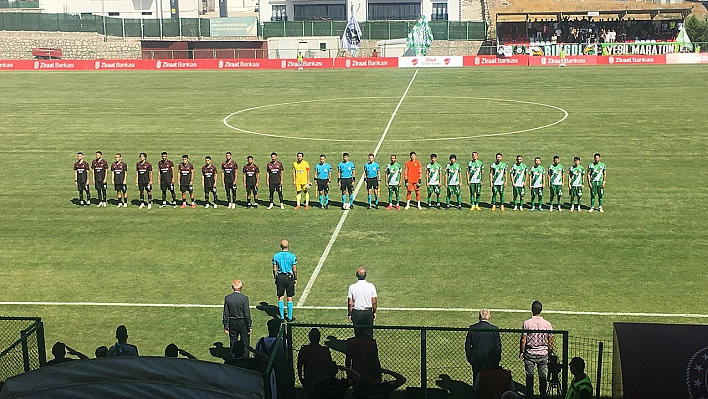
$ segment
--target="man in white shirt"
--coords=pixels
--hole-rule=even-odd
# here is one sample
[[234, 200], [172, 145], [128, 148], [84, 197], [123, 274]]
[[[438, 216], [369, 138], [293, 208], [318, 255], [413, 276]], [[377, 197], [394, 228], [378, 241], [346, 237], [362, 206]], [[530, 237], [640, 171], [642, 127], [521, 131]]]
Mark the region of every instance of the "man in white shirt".
[[[356, 271], [357, 282], [349, 286], [348, 293], [348, 319], [356, 326], [362, 326], [373, 325], [376, 318], [377, 302], [377, 294], [375, 286], [366, 280], [366, 269], [361, 267]], [[373, 329], [369, 328], [355, 327], [355, 336], [367, 336], [373, 340]]]

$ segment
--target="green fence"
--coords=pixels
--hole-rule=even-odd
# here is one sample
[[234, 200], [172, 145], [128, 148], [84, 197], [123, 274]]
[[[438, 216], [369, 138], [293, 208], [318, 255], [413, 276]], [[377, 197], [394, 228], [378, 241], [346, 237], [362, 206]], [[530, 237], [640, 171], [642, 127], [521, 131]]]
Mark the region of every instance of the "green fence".
[[46, 363], [46, 356], [43, 324], [40, 318], [14, 317], [0, 317], [0, 381], [4, 381], [13, 376], [36, 369]]
[[[468, 328], [374, 326], [374, 335], [381, 367], [398, 372], [408, 379], [402, 389], [420, 390], [423, 398], [441, 397], [442, 391], [451, 391], [470, 390], [472, 386], [472, 370], [466, 358], [464, 346]], [[295, 324], [286, 325], [287, 347], [292, 349], [291, 366], [293, 382], [296, 388], [303, 386], [297, 378], [297, 360], [301, 346], [308, 344], [308, 335], [310, 330], [315, 327], [319, 329], [325, 346], [329, 348], [333, 360], [339, 365], [344, 365], [347, 351], [347, 340], [354, 336], [352, 326]], [[555, 344], [555, 353], [558, 357], [557, 369], [554, 380], [549, 366], [549, 385], [550, 397], [564, 397], [570, 377], [568, 371], [569, 354], [582, 354], [589, 365], [587, 372], [594, 381], [593, 359], [597, 358], [597, 342], [569, 341], [568, 331], [553, 331]], [[502, 345], [502, 358], [501, 365], [504, 369], [511, 370], [513, 380], [517, 390], [525, 392], [525, 375], [524, 364], [519, 358], [519, 339], [524, 330], [512, 329], [499, 329]], [[538, 393], [538, 378], [534, 383], [535, 392]], [[573, 342], [577, 347], [569, 348], [569, 342]], [[466, 395], [453, 397], [472, 397]]]
[[0, 0], [0, 9], [39, 9], [39, 0], [29, 1], [18, 1]]
[[[280, 22], [264, 22], [262, 28], [262, 35], [264, 39], [271, 37], [329, 36], [341, 36], [346, 28], [346, 22], [342, 21], [282, 21]], [[485, 22], [465, 21], [461, 22], [439, 21], [433, 21], [429, 23], [435, 40], [486, 40], [487, 26]], [[377, 40], [405, 38], [417, 21], [378, 21], [376, 22], [361, 22], [360, 26], [364, 40], [370, 39]]]

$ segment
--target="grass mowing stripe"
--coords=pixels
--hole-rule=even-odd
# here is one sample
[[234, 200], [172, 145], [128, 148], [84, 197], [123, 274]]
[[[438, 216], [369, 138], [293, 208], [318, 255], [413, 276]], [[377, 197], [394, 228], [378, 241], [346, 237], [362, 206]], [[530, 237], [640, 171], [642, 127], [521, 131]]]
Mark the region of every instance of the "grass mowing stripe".
[[[0, 302], [0, 306], [7, 305], [48, 306], [94, 306], [117, 307], [147, 307], [170, 308], [222, 308], [224, 305], [212, 304], [184, 304], [152, 303], [128, 303], [106, 302]], [[635, 317], [669, 317], [692, 318], [708, 318], [708, 314], [702, 314], [682, 313], [678, 314], [668, 313], [617, 312], [574, 311], [564, 310], [544, 310], [543, 312], [549, 314], [556, 314], [590, 316], [612, 316]], [[404, 312], [413, 311], [454, 312], [478, 312], [480, 309], [466, 308], [414, 308], [392, 307], [380, 307], [379, 310], [388, 311], [400, 311]], [[341, 306], [299, 306], [295, 307], [299, 309], [320, 310], [345, 310], [348, 308]], [[528, 313], [529, 309], [488, 309], [492, 312], [505, 313]], [[251, 306], [254, 310], [257, 306]]]
[[[298, 307], [303, 306], [330, 251], [340, 232], [350, 210], [346, 209], [342, 215], [329, 241], [300, 298], [297, 304]], [[375, 157], [380, 148], [401, 105], [407, 94], [417, 75], [419, 70], [416, 70], [393, 112], [381, 136], [373, 153]], [[361, 177], [352, 195], [355, 199], [365, 179]]]

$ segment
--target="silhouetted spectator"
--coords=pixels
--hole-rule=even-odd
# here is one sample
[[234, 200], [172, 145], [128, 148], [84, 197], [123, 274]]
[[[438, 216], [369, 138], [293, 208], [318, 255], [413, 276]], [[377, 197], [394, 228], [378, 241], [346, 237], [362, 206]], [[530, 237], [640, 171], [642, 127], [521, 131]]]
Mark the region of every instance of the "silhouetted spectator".
[[197, 358], [190, 353], [183, 349], [178, 348], [177, 344], [171, 343], [165, 349], [165, 357], [169, 357], [176, 358], [180, 355], [184, 356], [187, 358], [196, 360]]
[[380, 375], [376, 376], [372, 381], [372, 370], [381, 368], [379, 366], [378, 348], [375, 340], [367, 336], [365, 331], [360, 330], [355, 333], [359, 335], [347, 340], [347, 348], [345, 364], [346, 367], [356, 371], [362, 376], [362, 382], [367, 382], [376, 383], [380, 382]]
[[[489, 310], [485, 309], [481, 309], [478, 316], [479, 320], [477, 323], [470, 325], [465, 344], [466, 357], [472, 367], [473, 375], [473, 382], [476, 381], [478, 373], [490, 362], [488, 355], [492, 349], [496, 349], [500, 354], [502, 349], [501, 341], [497, 326], [493, 325], [489, 322], [490, 316]], [[494, 330], [492, 331], [476, 331], [478, 330]]]
[[514, 390], [511, 371], [503, 369], [500, 365], [501, 357], [501, 352], [493, 347], [487, 357], [489, 361], [486, 367], [480, 371], [474, 382], [474, 399], [496, 399], [501, 397], [503, 393], [510, 390]]
[[[364, 381], [355, 387], [352, 393], [352, 398], [357, 399], [386, 399], [390, 398], [391, 393], [404, 384], [407, 380], [401, 374], [381, 368], [378, 364], [371, 368], [370, 367], [369, 382]], [[381, 374], [385, 374], [393, 376], [396, 380], [383, 382], [370, 382], [375, 378], [380, 378]]]
[[243, 353], [247, 350], [255, 354], [255, 357], [250, 357], [241, 356], [234, 358], [225, 359], [225, 364], [256, 371], [264, 371], [265, 366], [258, 370], [260, 365], [268, 365], [269, 357], [249, 346], [245, 346], [243, 341], [237, 341], [233, 344], [238, 351], [237, 353]]
[[[273, 368], [275, 372], [276, 381], [276, 385], [278, 393], [278, 397], [287, 397], [288, 387], [288, 378], [285, 348], [282, 339], [279, 345], [276, 345], [281, 325], [281, 319], [270, 319], [267, 323], [269, 336], [258, 339], [255, 351], [261, 353], [269, 358], [275, 356], [273, 363]], [[261, 362], [259, 366], [258, 371], [264, 372], [267, 366], [268, 359], [265, 362]]]
[[66, 357], [67, 352], [71, 355], [76, 356], [83, 360], [88, 358], [87, 356], [69, 347], [61, 342], [56, 342], [52, 348], [52, 353], [55, 358], [45, 363], [46, 366], [50, 365], [59, 364], [71, 361], [76, 360], [76, 359]]
[[309, 337], [310, 343], [301, 347], [298, 355], [297, 364], [298, 375], [304, 389], [306, 398], [310, 396], [314, 384], [326, 378], [325, 367], [332, 360], [329, 348], [320, 344], [321, 334], [317, 328], [312, 328], [309, 333]]
[[114, 356], [138, 356], [138, 350], [136, 346], [127, 343], [128, 335], [126, 327], [123, 325], [119, 325], [116, 330], [116, 338], [118, 342], [109, 348], [108, 355], [109, 357]]
[[501, 397], [501, 399], [519, 399], [519, 395], [516, 392], [512, 391], [506, 391]]
[[95, 353], [95, 357], [98, 358], [103, 358], [108, 357], [108, 348], [105, 346], [100, 346], [96, 348]]
[[590, 378], [584, 373], [585, 363], [583, 359], [579, 357], [574, 357], [570, 362], [570, 371], [573, 375], [573, 379], [568, 389], [566, 399], [592, 399], [592, 386]]
[[[361, 375], [355, 371], [338, 365], [333, 361], [328, 361], [325, 365], [325, 370], [326, 378], [314, 384], [311, 396], [308, 397], [311, 399], [343, 399], [348, 388], [356, 383], [361, 377]], [[336, 378], [339, 369], [340, 370], [347, 372], [351, 379], [346, 378], [340, 379]]]

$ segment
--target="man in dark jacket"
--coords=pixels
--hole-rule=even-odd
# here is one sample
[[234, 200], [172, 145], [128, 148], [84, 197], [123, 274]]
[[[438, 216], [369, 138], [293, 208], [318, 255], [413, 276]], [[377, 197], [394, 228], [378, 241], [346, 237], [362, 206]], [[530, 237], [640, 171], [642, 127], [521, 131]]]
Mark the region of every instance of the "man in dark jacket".
[[466, 339], [465, 346], [466, 357], [472, 368], [473, 374], [473, 381], [475, 381], [479, 373], [489, 362], [488, 355], [491, 349], [496, 349], [500, 354], [502, 350], [500, 335], [498, 331], [498, 327], [489, 323], [490, 313], [486, 308], [479, 311], [479, 322], [470, 326]]
[[[231, 356], [233, 358], [249, 357], [249, 352], [245, 348], [250, 345], [250, 333], [252, 332], [250, 310], [248, 297], [241, 293], [242, 285], [241, 280], [234, 280], [232, 284], [232, 288], [234, 292], [226, 296], [224, 301], [223, 318], [224, 331], [229, 335], [230, 340]], [[244, 353], [233, 353], [236, 347], [235, 342], [241, 340], [245, 344], [240, 347]]]

